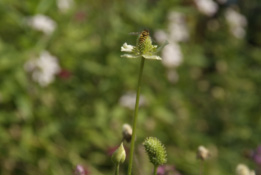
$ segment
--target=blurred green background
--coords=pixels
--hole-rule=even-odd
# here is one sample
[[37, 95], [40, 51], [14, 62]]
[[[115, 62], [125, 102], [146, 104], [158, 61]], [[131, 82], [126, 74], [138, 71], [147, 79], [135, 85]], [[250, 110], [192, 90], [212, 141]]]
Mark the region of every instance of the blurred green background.
[[[0, 7], [0, 167], [0, 175], [72, 175], [76, 165], [81, 164], [93, 175], [113, 174], [113, 165], [109, 155], [119, 144], [122, 137], [121, 132], [123, 123], [131, 123], [133, 114], [133, 95], [136, 89], [140, 60], [121, 58], [120, 46], [124, 43], [135, 44], [137, 36], [129, 34], [133, 32], [140, 32], [145, 28], [149, 30], [155, 44], [160, 44], [166, 40], [170, 43], [162, 51], [163, 61], [146, 61], [144, 71], [141, 91], [143, 102], [139, 111], [135, 175], [152, 175], [152, 168], [141, 144], [146, 137], [154, 136], [160, 139], [166, 146], [168, 154], [168, 164], [175, 167], [181, 175], [197, 175], [200, 171], [200, 164], [196, 157], [196, 152], [199, 145], [203, 145], [211, 151], [211, 158], [205, 162], [205, 174], [218, 175], [235, 174], [236, 164], [243, 163], [254, 169], [260, 166], [251, 159], [251, 151], [260, 144], [261, 127], [261, 90], [261, 2], [257, 0], [135, 0], [29, 0], [25, 1], [13, 0], [0, 0]], [[122, 174], [126, 174], [127, 160], [121, 168]], [[127, 152], [130, 145], [125, 143]]]

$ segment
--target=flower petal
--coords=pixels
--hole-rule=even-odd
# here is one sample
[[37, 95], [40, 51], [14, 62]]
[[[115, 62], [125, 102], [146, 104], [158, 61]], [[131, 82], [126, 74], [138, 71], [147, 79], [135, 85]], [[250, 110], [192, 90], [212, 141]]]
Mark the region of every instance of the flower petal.
[[161, 60], [163, 59], [159, 56], [155, 55], [141, 55], [146, 59], [150, 59]]
[[121, 57], [130, 58], [139, 58], [141, 57], [136, 55], [130, 54], [123, 54], [125, 55], [121, 55]]
[[126, 43], [125, 42], [121, 48], [121, 51], [124, 52], [132, 52], [132, 51], [134, 47], [135, 46], [129, 45]]

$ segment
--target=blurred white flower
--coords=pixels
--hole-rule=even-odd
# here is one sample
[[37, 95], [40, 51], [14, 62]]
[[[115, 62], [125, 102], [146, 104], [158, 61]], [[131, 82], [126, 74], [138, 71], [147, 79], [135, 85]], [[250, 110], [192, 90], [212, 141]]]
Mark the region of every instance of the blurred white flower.
[[233, 9], [232, 8], [228, 8], [225, 13], [225, 17], [230, 27], [230, 31], [236, 38], [241, 39], [245, 36], [245, 28], [247, 24], [247, 21], [245, 17]]
[[57, 58], [53, 56], [47, 51], [43, 51], [38, 59], [30, 60], [29, 61], [25, 63], [24, 68], [27, 72], [31, 72], [32, 74], [32, 79], [40, 84], [40, 86], [44, 87], [48, 85], [53, 82], [56, 74], [59, 73], [60, 69]]
[[209, 158], [210, 154], [208, 149], [201, 145], [201, 146], [198, 147], [197, 156], [198, 158], [202, 160], [207, 160], [205, 159]]
[[167, 41], [168, 37], [167, 33], [162, 30], [157, 30], [154, 35], [154, 36], [157, 41], [157, 42], [161, 43], [165, 43], [163, 42]]
[[27, 24], [34, 29], [40, 31], [44, 32], [47, 36], [48, 35], [52, 34], [56, 27], [56, 22], [52, 20], [52, 19], [47, 16], [40, 14], [37, 15], [32, 17], [29, 17], [27, 20]]
[[56, 1], [58, 9], [62, 12], [64, 12], [70, 9], [73, 5], [74, 4], [73, 0], [58, 0]]
[[177, 70], [168, 70], [167, 73], [167, 77], [168, 79], [171, 83], [175, 83], [179, 80], [179, 76], [177, 72], [175, 71]]
[[256, 174], [254, 170], [251, 170], [249, 174], [250, 175], [256, 175]]
[[255, 175], [255, 172], [254, 171], [249, 169], [245, 164], [238, 164], [236, 168], [236, 175]]
[[200, 12], [208, 16], [212, 16], [213, 15], [217, 12], [218, 8], [218, 5], [212, 0], [194, 0], [194, 3], [195, 1], [197, 7]]
[[128, 124], [124, 124], [122, 128], [122, 134], [124, 139], [128, 142], [132, 141], [131, 140], [132, 134], [132, 127]]
[[162, 61], [163, 65], [169, 68], [176, 67], [180, 65], [183, 59], [183, 57], [180, 47], [177, 43], [170, 43], [164, 47], [162, 51]]
[[[120, 98], [119, 102], [121, 106], [131, 109], [134, 109], [136, 101], [136, 93], [132, 92], [127, 92], [127, 93], [120, 97]], [[145, 97], [141, 95], [140, 94], [139, 106], [144, 106], [146, 103]]]
[[185, 41], [189, 39], [189, 34], [187, 26], [185, 19], [185, 16], [181, 13], [172, 11], [168, 16], [169, 22], [169, 24], [168, 29], [170, 33], [170, 38], [171, 40], [176, 42]]

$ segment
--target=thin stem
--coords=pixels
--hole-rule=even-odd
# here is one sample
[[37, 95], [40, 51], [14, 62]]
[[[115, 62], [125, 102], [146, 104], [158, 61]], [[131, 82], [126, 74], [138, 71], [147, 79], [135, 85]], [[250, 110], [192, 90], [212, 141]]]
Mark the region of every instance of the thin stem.
[[120, 167], [118, 163], [115, 168], [115, 175], [119, 175], [119, 167]]
[[135, 143], [136, 135], [136, 128], [138, 113], [139, 105], [140, 91], [142, 75], [144, 66], [145, 58], [142, 57], [141, 60], [139, 75], [137, 88], [136, 97], [135, 109], [133, 121], [132, 127], [133, 129], [131, 143], [130, 153], [129, 164], [128, 171], [128, 175], [131, 175], [132, 173], [132, 168], [134, 152]]
[[203, 160], [200, 160], [200, 175], [203, 175], [203, 171], [204, 167], [203, 162], [204, 164]]
[[154, 175], [157, 175], [157, 172], [158, 166], [154, 166]]

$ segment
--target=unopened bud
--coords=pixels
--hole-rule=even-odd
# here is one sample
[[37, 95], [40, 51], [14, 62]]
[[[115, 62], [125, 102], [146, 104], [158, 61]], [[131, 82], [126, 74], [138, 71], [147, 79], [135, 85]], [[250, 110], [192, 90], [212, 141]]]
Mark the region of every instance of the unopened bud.
[[124, 141], [125, 140], [128, 142], [130, 142], [132, 137], [132, 129], [130, 125], [128, 124], [124, 124], [122, 128], [122, 133]]
[[123, 141], [121, 144], [117, 149], [112, 155], [112, 160], [115, 165], [117, 165], [124, 162], [126, 157], [126, 153], [123, 145]]
[[197, 157], [198, 158], [202, 160], [207, 160], [205, 159], [209, 158], [210, 154], [208, 149], [203, 146], [199, 146], [198, 148]]

